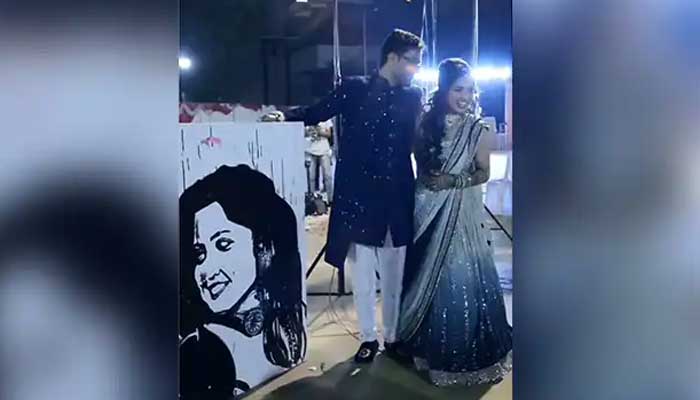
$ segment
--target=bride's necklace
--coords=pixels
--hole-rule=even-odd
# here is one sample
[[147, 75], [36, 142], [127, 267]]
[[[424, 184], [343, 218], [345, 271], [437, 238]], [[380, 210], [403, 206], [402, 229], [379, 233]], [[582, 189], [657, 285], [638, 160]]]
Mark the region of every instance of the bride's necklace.
[[464, 117], [464, 115], [460, 114], [447, 114], [445, 117], [445, 123], [447, 127], [451, 127], [460, 122]]

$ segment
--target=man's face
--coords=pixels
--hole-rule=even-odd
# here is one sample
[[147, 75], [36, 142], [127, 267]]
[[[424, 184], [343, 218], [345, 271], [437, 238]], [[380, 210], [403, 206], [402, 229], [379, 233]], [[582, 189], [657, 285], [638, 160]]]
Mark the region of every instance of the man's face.
[[399, 55], [392, 53], [391, 57], [395, 60], [394, 65], [394, 74], [400, 84], [405, 86], [410, 85], [413, 78], [420, 68], [421, 62], [421, 51], [418, 49], [413, 49]]

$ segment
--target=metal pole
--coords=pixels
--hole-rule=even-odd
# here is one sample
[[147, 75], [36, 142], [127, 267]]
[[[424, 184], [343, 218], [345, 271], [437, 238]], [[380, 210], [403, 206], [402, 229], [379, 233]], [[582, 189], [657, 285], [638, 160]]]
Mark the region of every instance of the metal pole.
[[512, 129], [513, 125], [512, 104], [513, 98], [513, 87], [512, 78], [509, 78], [506, 82], [506, 93], [505, 97], [506, 101], [505, 108], [506, 135], [506, 145], [508, 150], [512, 150], [513, 138], [513, 133]]
[[291, 75], [291, 56], [289, 40], [285, 39], [284, 43], [285, 53], [285, 68], [286, 90], [286, 101], [287, 105], [291, 105], [292, 94]]
[[307, 270], [306, 275], [306, 279], [308, 279], [315, 268], [318, 264], [325, 253], [327, 249], [327, 243], [326, 243], [321, 250], [317, 255], [315, 259], [312, 263], [309, 269]]
[[341, 75], [340, 60], [340, 55], [339, 22], [339, 0], [334, 0], [333, 35], [333, 53], [334, 75], [334, 87], [340, 84]]
[[269, 105], [269, 73], [268, 69], [267, 48], [267, 43], [265, 39], [261, 39], [261, 53], [263, 72], [263, 105]]
[[[335, 0], [334, 9], [334, 76], [335, 81], [334, 86], [336, 89], [341, 83], [341, 79], [342, 75], [341, 71], [340, 54], [339, 22], [339, 1]], [[341, 128], [341, 117], [339, 116], [335, 118], [334, 130], [333, 131], [335, 136], [334, 145], [334, 153], [338, 158], [339, 146], [339, 137]], [[339, 272], [338, 287], [338, 292], [342, 295], [346, 295], [345, 282], [345, 271], [342, 267]]]
[[500, 230], [504, 232], [504, 233], [512, 243], [513, 237], [511, 233], [507, 231], [503, 225], [486, 205], [484, 203], [484, 208], [490, 216], [498, 226]]
[[[334, 77], [333, 88], [336, 90], [341, 83], [340, 54], [339, 23], [338, 19], [339, 17], [338, 12], [339, 8], [338, 4], [338, 0], [334, 0], [333, 28], [333, 69]], [[333, 154], [338, 158], [339, 150], [339, 138], [341, 126], [341, 116], [335, 116], [333, 126]]]

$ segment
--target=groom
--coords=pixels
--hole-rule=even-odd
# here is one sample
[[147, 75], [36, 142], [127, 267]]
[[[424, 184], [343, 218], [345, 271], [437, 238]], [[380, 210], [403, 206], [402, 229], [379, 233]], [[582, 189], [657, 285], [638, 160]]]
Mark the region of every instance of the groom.
[[381, 53], [381, 67], [377, 74], [347, 79], [332, 93], [313, 106], [296, 109], [283, 115], [279, 113], [266, 116], [263, 120], [303, 121], [307, 125], [313, 125], [342, 114], [342, 127], [338, 140], [338, 154], [333, 204], [330, 216], [326, 262], [341, 269], [347, 258], [351, 265], [355, 306], [358, 314], [362, 343], [355, 356], [357, 362], [372, 362], [379, 349], [375, 317], [376, 273], [380, 276], [383, 301], [384, 345], [386, 354], [401, 362], [407, 361], [405, 356], [398, 352], [397, 330], [406, 248], [413, 237], [414, 178], [410, 156], [417, 118], [421, 110], [421, 90], [409, 85], [420, 66], [423, 43], [415, 34], [396, 29], [385, 39]]

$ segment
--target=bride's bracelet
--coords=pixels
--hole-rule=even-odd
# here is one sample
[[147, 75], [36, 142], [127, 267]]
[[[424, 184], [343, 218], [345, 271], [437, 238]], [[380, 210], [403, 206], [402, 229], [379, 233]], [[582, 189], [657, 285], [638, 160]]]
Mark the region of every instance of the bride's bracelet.
[[460, 189], [466, 188], [472, 186], [472, 176], [470, 175], [466, 175], [466, 176], [459, 174], [461, 175], [453, 175], [454, 179], [454, 187]]

